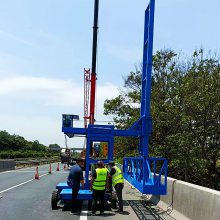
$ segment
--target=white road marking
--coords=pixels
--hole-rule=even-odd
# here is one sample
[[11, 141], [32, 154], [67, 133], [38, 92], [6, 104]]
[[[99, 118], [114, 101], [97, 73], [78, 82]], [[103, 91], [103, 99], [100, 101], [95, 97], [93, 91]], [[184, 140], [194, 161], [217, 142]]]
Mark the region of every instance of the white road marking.
[[84, 199], [83, 204], [80, 216], [79, 220], [87, 220], [88, 210], [87, 209], [88, 205], [88, 201], [85, 201]]
[[[14, 186], [9, 188], [2, 191], [0, 191], [0, 194], [6, 192], [10, 190], [18, 187], [27, 183], [35, 180], [36, 179], [32, 179], [30, 180], [29, 180]], [[40, 177], [40, 178], [46, 175], [48, 175], [48, 173], [44, 174], [38, 177]]]

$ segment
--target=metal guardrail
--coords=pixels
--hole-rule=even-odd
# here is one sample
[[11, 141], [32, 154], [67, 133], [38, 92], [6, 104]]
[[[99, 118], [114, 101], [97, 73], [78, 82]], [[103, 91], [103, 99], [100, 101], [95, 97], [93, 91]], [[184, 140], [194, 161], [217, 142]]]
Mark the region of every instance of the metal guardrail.
[[6, 160], [8, 159], [3, 159], [5, 160], [0, 160], [0, 172], [3, 171], [11, 170], [15, 169], [15, 161], [10, 159]]
[[37, 166], [41, 165], [46, 164], [57, 162], [60, 162], [60, 158], [46, 159], [36, 159], [28, 158], [30, 159], [24, 158], [17, 158], [19, 159], [15, 159], [16, 169], [22, 168], [25, 167]]

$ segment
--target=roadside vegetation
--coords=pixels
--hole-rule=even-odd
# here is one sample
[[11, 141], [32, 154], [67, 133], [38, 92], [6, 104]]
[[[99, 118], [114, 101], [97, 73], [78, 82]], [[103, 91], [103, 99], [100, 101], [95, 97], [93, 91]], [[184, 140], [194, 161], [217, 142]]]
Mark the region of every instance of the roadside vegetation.
[[[178, 54], [171, 50], [167, 50], [157, 51], [153, 58], [152, 87], [151, 104], [151, 112], [153, 120], [153, 132], [151, 138], [149, 151], [151, 157], [164, 157], [168, 159], [168, 176], [214, 189], [220, 190], [220, 169], [219, 165], [220, 157], [220, 66], [219, 57], [210, 53], [206, 55], [202, 49], [194, 51], [190, 58], [183, 57], [183, 54]], [[119, 96], [113, 99], [104, 101], [104, 114], [111, 116], [114, 121], [115, 126], [120, 129], [127, 129], [138, 119], [140, 114], [141, 68], [136, 68], [135, 71], [124, 77], [124, 87], [122, 88]], [[123, 157], [138, 155], [138, 149], [139, 143], [138, 139], [117, 137], [115, 145], [116, 149], [116, 157], [121, 162]]]
[[0, 158], [3, 159], [27, 158], [43, 158], [54, 157], [59, 156], [59, 153], [54, 152], [48, 147], [44, 145], [39, 143], [40, 142], [36, 140], [34, 141], [29, 141], [25, 140], [25, 138], [21, 136], [13, 134], [14, 135], [9, 134], [7, 131], [0, 131]]

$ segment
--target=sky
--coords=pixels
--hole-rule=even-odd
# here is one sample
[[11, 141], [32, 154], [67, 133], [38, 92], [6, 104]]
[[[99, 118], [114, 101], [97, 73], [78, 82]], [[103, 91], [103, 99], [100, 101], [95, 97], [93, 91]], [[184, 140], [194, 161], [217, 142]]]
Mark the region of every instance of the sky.
[[[56, 143], [64, 147], [64, 135], [61, 131], [62, 123], [62, 114], [78, 114], [81, 120], [74, 125], [78, 127], [83, 127], [83, 80], [84, 68], [91, 68], [93, 14], [94, 0], [37, 0], [0, 0], [0, 111], [0, 130], [5, 130], [12, 134], [20, 135], [30, 141], [39, 140], [40, 143], [47, 145]], [[97, 83], [96, 120], [101, 121], [111, 120], [111, 117], [103, 116], [103, 106], [104, 100], [114, 98], [119, 94], [119, 90], [123, 85], [123, 77], [135, 70], [142, 60], [144, 13], [149, 0], [100, 0], [97, 71], [98, 78]], [[154, 51], [168, 48], [184, 54], [189, 57], [194, 50], [203, 47], [206, 51], [220, 52], [220, 31], [219, 27], [220, 15], [220, 0], [214, 0], [210, 1], [200, 0], [156, 0], [155, 13], [154, 40]], [[82, 147], [82, 139], [68, 140], [69, 147]]]

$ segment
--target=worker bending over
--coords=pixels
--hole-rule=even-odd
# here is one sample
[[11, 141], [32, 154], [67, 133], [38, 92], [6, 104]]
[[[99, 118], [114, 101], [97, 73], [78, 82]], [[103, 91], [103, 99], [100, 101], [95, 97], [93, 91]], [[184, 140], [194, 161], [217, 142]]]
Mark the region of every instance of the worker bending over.
[[108, 172], [106, 168], [105, 169], [104, 164], [102, 161], [98, 161], [97, 164], [97, 169], [93, 172], [91, 182], [90, 188], [93, 192], [92, 212], [92, 215], [95, 215], [97, 210], [97, 201], [100, 201], [100, 214], [102, 214], [104, 213], [105, 197], [105, 192], [106, 188], [108, 188], [107, 184]]

